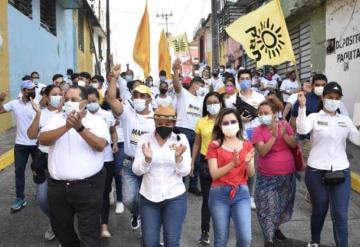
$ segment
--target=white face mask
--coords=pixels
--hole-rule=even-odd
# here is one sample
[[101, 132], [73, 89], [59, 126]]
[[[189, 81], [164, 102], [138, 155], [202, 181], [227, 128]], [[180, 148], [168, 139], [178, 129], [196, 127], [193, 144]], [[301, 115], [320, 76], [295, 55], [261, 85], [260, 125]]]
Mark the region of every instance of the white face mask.
[[98, 83], [94, 83], [93, 82], [92, 87], [98, 89], [99, 84]]
[[324, 88], [325, 87], [319, 86], [321, 87], [316, 87], [314, 88], [314, 92], [317, 96], [321, 96], [323, 94]]
[[196, 90], [196, 94], [197, 96], [201, 96], [201, 97], [205, 95], [206, 91], [205, 93], [205, 88], [204, 87], [200, 87], [200, 88]]
[[239, 123], [233, 123], [235, 124], [231, 124], [224, 126], [222, 126], [222, 131], [225, 136], [230, 137], [236, 136], [237, 132], [238, 134], [239, 128]]
[[217, 104], [213, 104], [207, 105], [207, 111], [208, 111], [210, 115], [217, 115], [219, 112], [221, 108], [221, 106], [218, 102]]
[[57, 108], [58, 108], [61, 102], [62, 96], [58, 95], [56, 96], [50, 96], [50, 100], [49, 103], [52, 107]]
[[81, 80], [78, 81], [78, 86], [85, 87], [86, 85], [85, 81]]
[[64, 109], [66, 114], [69, 114], [74, 111], [77, 112], [81, 111], [80, 110], [80, 102], [74, 102], [68, 101], [64, 103]]
[[135, 99], [133, 100], [134, 108], [137, 112], [141, 112], [145, 110], [146, 106], [146, 100], [144, 99]]
[[332, 112], [336, 112], [337, 108], [338, 110], [340, 106], [340, 100], [324, 99], [324, 107], [327, 111]]

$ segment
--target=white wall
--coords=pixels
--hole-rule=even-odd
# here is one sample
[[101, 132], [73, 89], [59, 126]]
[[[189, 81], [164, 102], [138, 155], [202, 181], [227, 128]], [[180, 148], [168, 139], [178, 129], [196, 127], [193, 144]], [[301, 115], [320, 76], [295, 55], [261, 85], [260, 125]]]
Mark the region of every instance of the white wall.
[[337, 81], [343, 87], [344, 99], [343, 97], [344, 102], [348, 108], [352, 117], [354, 105], [356, 102], [360, 102], [360, 20], [360, 5], [359, 1], [347, 0], [340, 1], [336, 0], [328, 0], [326, 8], [326, 40], [335, 38], [336, 42], [336, 49], [334, 53], [326, 55], [326, 67], [325, 71], [329, 81]]

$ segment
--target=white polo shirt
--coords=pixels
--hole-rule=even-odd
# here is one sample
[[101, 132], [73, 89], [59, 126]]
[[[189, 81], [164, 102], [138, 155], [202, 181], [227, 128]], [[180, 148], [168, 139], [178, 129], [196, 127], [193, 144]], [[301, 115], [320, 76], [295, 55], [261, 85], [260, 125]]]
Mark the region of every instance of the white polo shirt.
[[176, 126], [189, 129], [194, 130], [198, 119], [203, 116], [202, 115], [202, 110], [204, 97], [196, 96], [192, 94], [187, 90], [183, 88], [182, 87], [180, 93], [176, 94], [177, 98], [176, 97], [177, 101], [176, 107], [177, 111], [177, 119]]
[[124, 104], [124, 108], [123, 112], [120, 117], [118, 117], [121, 122], [123, 128], [124, 138], [124, 151], [127, 156], [134, 157], [136, 149], [140, 136], [147, 133], [153, 132], [155, 129], [155, 123], [153, 118], [153, 114], [152, 110], [148, 115], [141, 115], [136, 112], [130, 104]]
[[[180, 139], [178, 142], [176, 133], [172, 133], [170, 137], [162, 146], [159, 145], [155, 137], [155, 133], [151, 132], [142, 136], [137, 147], [135, 158], [132, 169], [135, 174], [143, 177], [140, 190], [140, 194], [144, 196], [147, 199], [153, 202], [159, 202], [176, 197], [182, 194], [186, 191], [182, 178], [190, 173], [191, 167], [191, 161], [190, 148], [186, 135], [180, 134]], [[149, 142], [153, 153], [153, 156], [151, 164], [145, 164], [145, 158], [142, 151], [142, 145]], [[181, 163], [176, 164], [175, 159], [175, 147], [181, 144], [187, 148], [183, 154], [183, 159]]]
[[15, 117], [17, 129], [17, 131], [15, 143], [17, 144], [29, 146], [36, 145], [37, 141], [38, 140], [31, 140], [27, 135], [27, 131], [30, 126], [35, 115], [36, 114], [32, 107], [32, 106], [31, 102], [24, 103], [21, 98], [20, 99], [16, 99], [9, 102], [3, 105], [3, 108], [8, 112], [12, 111]]
[[[288, 91], [288, 92], [292, 93], [299, 88], [299, 83], [296, 81], [292, 81], [288, 79], [287, 79], [283, 81], [280, 88], [281, 91]], [[283, 101], [286, 102], [290, 96], [291, 95], [285, 94], [283, 92]]]
[[[78, 180], [87, 178], [92, 176], [99, 172], [103, 168], [104, 158], [104, 154], [95, 150], [90, 146], [86, 142], [77, 131], [72, 128], [58, 139], [54, 144], [55, 145], [49, 147], [48, 164], [48, 168], [51, 178], [58, 180]], [[96, 136], [104, 139], [110, 144], [110, 136], [108, 127], [103, 119], [97, 116], [87, 113], [85, 117], [82, 120], [83, 126]], [[66, 121], [66, 114], [58, 114], [47, 123], [40, 131], [44, 132], [56, 129], [65, 125]]]
[[[110, 127], [114, 127], [116, 123], [116, 121], [112, 113], [103, 109], [99, 108], [99, 110], [93, 115], [101, 117], [105, 122], [107, 124], [107, 128], [110, 135], [110, 130], [109, 132]], [[112, 152], [111, 143], [110, 141], [105, 148], [103, 152], [104, 154], [104, 162], [109, 162], [114, 161], [114, 157]], [[89, 113], [91, 114], [90, 111]]]
[[349, 117], [339, 114], [333, 116], [327, 113], [322, 110], [317, 113], [313, 113], [306, 117], [306, 107], [303, 108], [299, 108], [299, 115], [296, 120], [297, 130], [298, 133], [304, 135], [311, 133], [311, 139], [312, 149], [311, 149], [308, 161], [308, 166], [316, 169], [325, 170], [343, 170], [349, 168], [350, 164], [347, 157], [346, 150], [346, 141], [348, 139], [356, 145], [360, 145], [360, 133], [354, 125], [352, 121]]

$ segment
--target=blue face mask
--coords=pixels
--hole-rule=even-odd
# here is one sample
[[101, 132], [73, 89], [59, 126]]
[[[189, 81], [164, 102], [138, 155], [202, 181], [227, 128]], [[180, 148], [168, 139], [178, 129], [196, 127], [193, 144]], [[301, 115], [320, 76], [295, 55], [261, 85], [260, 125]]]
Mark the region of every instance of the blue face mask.
[[272, 124], [273, 120], [272, 116], [268, 115], [262, 115], [264, 116], [259, 116], [259, 120], [262, 125], [266, 125], [268, 126]]
[[251, 88], [251, 80], [241, 80], [240, 82], [240, 86], [241, 90], [247, 90]]
[[128, 82], [133, 80], [133, 76], [131, 75], [126, 75], [125, 78], [126, 81]]
[[161, 76], [159, 77], [160, 81], [165, 81], [166, 80], [166, 76]]
[[58, 108], [61, 102], [62, 96], [58, 95], [56, 96], [50, 96], [50, 102], [49, 102], [52, 107], [57, 108]]
[[94, 102], [92, 103], [87, 104], [87, 109], [91, 112], [96, 112], [99, 108], [99, 106], [100, 108], [99, 103]]

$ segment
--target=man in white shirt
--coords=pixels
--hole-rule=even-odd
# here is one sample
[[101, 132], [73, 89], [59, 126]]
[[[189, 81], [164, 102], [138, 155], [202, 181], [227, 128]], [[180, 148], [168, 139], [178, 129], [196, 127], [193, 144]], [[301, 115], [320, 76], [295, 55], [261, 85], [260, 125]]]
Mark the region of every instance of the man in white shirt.
[[272, 73], [270, 72], [268, 72], [265, 77], [262, 78], [260, 82], [260, 89], [263, 95], [266, 96], [271, 92], [269, 91], [277, 90], [278, 88], [278, 83], [277, 81], [272, 79]]
[[287, 102], [288, 99], [290, 95], [296, 93], [300, 91], [300, 85], [298, 81], [296, 79], [296, 73], [293, 71], [289, 73], [288, 79], [287, 79], [283, 81], [280, 87], [280, 91], [282, 94], [283, 98], [283, 102]]
[[[110, 135], [105, 121], [101, 118], [93, 115], [86, 111], [85, 107], [87, 100], [85, 89], [77, 86], [71, 86], [65, 96], [65, 114], [59, 114], [53, 118], [42, 128], [38, 139], [41, 145], [49, 146], [48, 163], [48, 168], [50, 175], [48, 182], [48, 198], [51, 224], [57, 238], [62, 246], [85, 246], [100, 247], [100, 226], [99, 222], [102, 204], [102, 200], [105, 180], [105, 172], [103, 168], [104, 158], [103, 151], [110, 141]], [[75, 231], [74, 224], [75, 213], [77, 215], [79, 238]]]
[[46, 85], [40, 82], [40, 76], [38, 72], [34, 71], [30, 74], [31, 79], [29, 80], [33, 81], [36, 87], [35, 91], [36, 95], [35, 97], [35, 101], [40, 102], [42, 98], [42, 97], [41, 93], [42, 89], [46, 87]]
[[[25, 175], [26, 165], [30, 154], [33, 160], [37, 154], [37, 149], [36, 140], [31, 140], [27, 135], [27, 130], [31, 124], [33, 119], [35, 115], [35, 112], [32, 107], [31, 100], [35, 98], [36, 94], [36, 86], [32, 81], [28, 80], [21, 83], [21, 97], [17, 99], [10, 101], [3, 105], [0, 100], [0, 113], [13, 112], [16, 120], [17, 131], [14, 149], [15, 163], [15, 173], [16, 195], [16, 199], [14, 203], [11, 207], [11, 212], [15, 212], [20, 210], [27, 205], [25, 198], [24, 192], [25, 188]], [[6, 96], [3, 95], [2, 102]]]
[[219, 71], [218, 69], [214, 69], [212, 74], [211, 83], [211, 87], [213, 91], [218, 91], [220, 88], [224, 87], [224, 83], [223, 79], [219, 76]]
[[126, 103], [121, 102], [116, 99], [116, 81], [120, 74], [121, 65], [117, 65], [112, 68], [113, 78], [111, 81], [109, 87], [107, 100], [114, 114], [121, 122], [124, 133], [124, 144], [125, 158], [123, 163], [122, 178], [122, 197], [124, 205], [129, 209], [132, 214], [131, 224], [131, 228], [135, 230], [139, 228], [141, 224], [139, 216], [139, 193], [141, 182], [141, 178], [133, 173], [132, 168], [134, 160], [136, 148], [140, 137], [144, 134], [149, 133], [155, 130], [155, 124], [153, 118], [153, 112], [149, 106], [152, 101], [151, 89], [144, 85], [139, 85], [132, 90], [132, 100], [126, 101]]
[[[174, 79], [173, 83], [176, 94], [177, 104], [176, 108], [177, 110], [177, 120], [176, 125], [180, 130], [187, 138], [189, 142], [191, 151], [195, 138], [195, 128], [197, 120], [202, 116], [203, 101], [206, 93], [206, 89], [203, 81], [200, 77], [196, 77], [192, 79], [189, 89], [187, 90], [183, 88], [178, 79], [180, 73], [181, 65], [180, 59], [176, 61], [173, 67], [174, 75]], [[199, 172], [199, 164], [195, 164], [195, 168], [189, 182], [189, 187], [188, 191], [198, 196], [201, 196], [201, 192], [197, 187], [197, 183]]]

